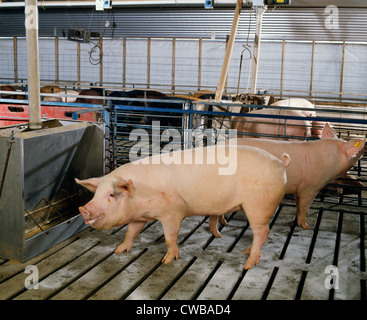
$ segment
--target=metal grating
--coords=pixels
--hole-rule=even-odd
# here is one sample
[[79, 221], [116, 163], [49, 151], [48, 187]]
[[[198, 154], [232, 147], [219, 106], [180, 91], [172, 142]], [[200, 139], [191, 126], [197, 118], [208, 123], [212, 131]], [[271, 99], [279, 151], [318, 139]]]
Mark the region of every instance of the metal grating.
[[[114, 254], [114, 248], [121, 242], [127, 227], [106, 231], [92, 231], [88, 229], [24, 264], [15, 264], [8, 261], [1, 261], [0, 270], [0, 299], [73, 299], [175, 300], [284, 300], [313, 300], [366, 299], [366, 241], [365, 236], [366, 220], [365, 214], [346, 214], [342, 212], [337, 213], [319, 208], [311, 210], [308, 218], [311, 228], [306, 231], [294, 225], [294, 208], [286, 204], [281, 205], [271, 221], [271, 228], [268, 239], [262, 250], [262, 259], [259, 266], [247, 271], [242, 268], [246, 258], [243, 253], [244, 248], [251, 243], [252, 235], [243, 213], [239, 212], [232, 214], [228, 217], [229, 225], [221, 228], [222, 238], [214, 238], [209, 231], [207, 217], [190, 217], [183, 221], [178, 241], [180, 250], [180, 258], [169, 265], [160, 264], [166, 249], [161, 225], [157, 222], [150, 223], [138, 237], [131, 252], [122, 254]], [[40, 272], [39, 288], [35, 290], [24, 289], [25, 267], [30, 264], [37, 266]], [[328, 265], [337, 266], [339, 273], [339, 289], [330, 290], [325, 287], [328, 275], [325, 271]]]

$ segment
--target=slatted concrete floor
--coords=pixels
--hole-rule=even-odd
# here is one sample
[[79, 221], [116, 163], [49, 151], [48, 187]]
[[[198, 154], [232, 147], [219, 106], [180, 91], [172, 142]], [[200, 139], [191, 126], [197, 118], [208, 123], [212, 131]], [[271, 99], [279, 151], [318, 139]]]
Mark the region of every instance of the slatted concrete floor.
[[[325, 300], [330, 299], [366, 299], [366, 238], [365, 233], [367, 218], [362, 214], [351, 214], [319, 209], [311, 209], [308, 218], [310, 229], [304, 230], [294, 225], [294, 202], [290, 200], [280, 207], [271, 222], [271, 229], [268, 240], [263, 248], [260, 265], [248, 271], [242, 270], [246, 257], [243, 253], [244, 248], [251, 244], [252, 234], [244, 214], [239, 212], [228, 216], [229, 224], [221, 229], [222, 238], [215, 238], [210, 234], [207, 217], [190, 217], [183, 221], [179, 238], [180, 258], [168, 266], [160, 263], [166, 251], [161, 223], [150, 223], [137, 239], [131, 252], [116, 255], [113, 250], [122, 241], [127, 227], [104, 231], [87, 229], [23, 264], [9, 261], [0, 260], [0, 299], [122, 299], [133, 300], [182, 299], [219, 300], [232, 299], [236, 300], [285, 299]], [[25, 289], [26, 278], [31, 275], [24, 272], [28, 265], [36, 265], [39, 273], [39, 289]], [[325, 270], [328, 265], [336, 265], [338, 269], [338, 289], [330, 290], [325, 287], [325, 280], [332, 278]], [[313, 207], [318, 205], [315, 200]]]

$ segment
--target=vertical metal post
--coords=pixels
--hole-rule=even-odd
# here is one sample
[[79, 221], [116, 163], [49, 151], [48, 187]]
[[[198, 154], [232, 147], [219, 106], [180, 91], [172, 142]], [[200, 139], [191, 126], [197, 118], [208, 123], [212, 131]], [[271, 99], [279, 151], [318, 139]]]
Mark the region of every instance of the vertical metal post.
[[34, 130], [42, 128], [41, 119], [40, 96], [39, 60], [38, 31], [38, 15], [37, 0], [25, 0], [25, 22], [26, 32], [27, 54], [28, 78], [28, 91], [29, 113], [29, 129]]
[[340, 79], [340, 89], [339, 102], [342, 102], [343, 85], [344, 66], [345, 52], [345, 41], [343, 41], [342, 54], [341, 72]]
[[283, 40], [282, 47], [282, 54], [281, 69], [281, 73], [280, 90], [280, 99], [282, 99], [283, 91], [283, 87], [284, 71], [284, 64], [285, 48], [285, 40]]
[[227, 74], [231, 57], [234, 42], [237, 31], [240, 16], [243, 3], [242, 0], [237, 0], [231, 31], [226, 50], [226, 52], [222, 67], [218, 85], [217, 88], [215, 98], [215, 102], [220, 102], [225, 84], [227, 78]]
[[123, 87], [127, 86], [126, 85], [126, 37], [124, 37], [123, 40]]
[[99, 39], [99, 62], [100, 60], [99, 67], [99, 78], [100, 86], [104, 85], [103, 84], [103, 46], [103, 40], [101, 36]]
[[310, 84], [310, 99], [312, 99], [313, 80], [313, 76], [314, 62], [315, 43], [315, 41], [313, 41], [312, 44], [312, 52], [311, 63], [311, 67]]
[[199, 48], [198, 65], [198, 91], [202, 90], [201, 89], [201, 78], [202, 62], [202, 38], [200, 38], [199, 41]]
[[256, 17], [256, 27], [254, 43], [253, 50], [252, 74], [252, 76], [251, 89], [250, 94], [255, 94], [256, 92], [257, 84], [258, 68], [259, 58], [260, 48], [261, 34], [263, 13], [267, 9], [263, 7], [255, 7]]
[[17, 46], [17, 37], [14, 37], [13, 40], [13, 49], [14, 67], [14, 81], [17, 82], [18, 82], [18, 66], [17, 51], [18, 53]]
[[80, 85], [81, 77], [81, 68], [80, 51], [80, 42], [78, 42], [77, 45], [77, 80]]
[[55, 80], [58, 81], [59, 81], [59, 44], [58, 37], [55, 37]]
[[172, 81], [171, 86], [172, 94], [174, 94], [175, 90], [175, 64], [176, 46], [176, 38], [173, 38], [172, 49]]
[[150, 82], [151, 66], [151, 38], [148, 38], [147, 43], [147, 87], [149, 90], [150, 86]]

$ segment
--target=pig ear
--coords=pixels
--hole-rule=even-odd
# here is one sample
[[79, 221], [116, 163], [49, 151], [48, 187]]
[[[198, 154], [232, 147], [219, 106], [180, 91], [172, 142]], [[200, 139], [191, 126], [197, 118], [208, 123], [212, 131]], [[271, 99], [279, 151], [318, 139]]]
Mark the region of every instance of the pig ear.
[[132, 180], [128, 179], [130, 180], [127, 181], [123, 179], [121, 179], [115, 183], [115, 186], [121, 191], [125, 194], [131, 196], [133, 196], [135, 192], [135, 188], [133, 184]]
[[337, 135], [334, 129], [330, 127], [331, 126], [327, 123], [326, 123], [322, 131], [321, 138], [321, 139], [330, 138], [337, 138]]
[[352, 158], [356, 156], [364, 147], [365, 143], [365, 140], [359, 139], [353, 139], [349, 141], [344, 143], [343, 147], [343, 151], [344, 151], [348, 158]]
[[84, 180], [80, 180], [76, 178], [75, 179], [76, 183], [80, 184], [81, 185], [90, 191], [94, 193], [95, 193], [96, 190], [99, 182], [100, 180], [100, 178], [92, 178]]

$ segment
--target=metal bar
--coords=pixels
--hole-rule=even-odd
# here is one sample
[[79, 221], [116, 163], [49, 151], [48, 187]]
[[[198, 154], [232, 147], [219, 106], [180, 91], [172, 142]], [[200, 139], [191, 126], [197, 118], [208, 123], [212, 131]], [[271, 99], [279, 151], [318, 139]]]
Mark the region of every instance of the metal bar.
[[81, 76], [81, 69], [80, 52], [80, 42], [77, 42], [77, 81], [80, 82]]
[[13, 37], [13, 48], [14, 64], [14, 81], [17, 82], [18, 82], [18, 66], [17, 51], [17, 37]]
[[55, 80], [58, 81], [59, 81], [59, 44], [58, 37], [55, 37]]
[[101, 36], [99, 39], [99, 77], [100, 85], [103, 85], [103, 40]]
[[151, 64], [151, 38], [148, 38], [147, 41], [147, 88], [150, 88], [150, 82]]
[[341, 66], [340, 83], [340, 89], [339, 102], [342, 102], [342, 98], [343, 84], [344, 67], [345, 50], [345, 41], [343, 41], [342, 52], [342, 59]]
[[6, 157], [4, 166], [3, 171], [2, 178], [0, 186], [0, 199], [2, 194], [2, 193], [4, 185], [5, 185], [5, 178], [9, 162], [10, 158], [11, 151], [12, 149], [12, 145], [14, 142], [14, 133], [11, 133], [10, 139], [8, 142], [9, 146], [8, 144], [7, 156]]
[[280, 88], [280, 99], [282, 99], [283, 91], [283, 84], [284, 68], [284, 63], [285, 47], [285, 40], [283, 40], [282, 45], [282, 50], [281, 67], [281, 71]]
[[[54, 202], [50, 202], [48, 199], [44, 198], [40, 199], [40, 200], [37, 204], [37, 205], [41, 202], [43, 201], [47, 203], [47, 205], [43, 207], [30, 211], [24, 210], [26, 211], [26, 215], [30, 216], [34, 214], [43, 210], [46, 210], [51, 208], [72, 198], [79, 196], [79, 193], [75, 193], [75, 194], [70, 195], [60, 200], [58, 200]], [[59, 212], [56, 213], [62, 217]], [[57, 211], [59, 210], [55, 210]]]
[[202, 38], [200, 38], [199, 41], [199, 46], [198, 63], [198, 91], [202, 90], [201, 89], [201, 81], [202, 65]]
[[126, 37], [124, 37], [123, 40], [123, 87], [127, 86], [126, 85]]
[[311, 66], [310, 83], [310, 90], [309, 95], [310, 93], [310, 100], [312, 97], [313, 79], [313, 77], [314, 59], [315, 45], [315, 41], [313, 41], [312, 44], [312, 51], [311, 62]]
[[171, 89], [173, 95], [175, 91], [175, 64], [176, 46], [176, 38], [173, 38], [172, 41], [172, 70], [171, 85]]
[[[171, 109], [167, 110], [166, 108], [155, 108], [132, 106], [120, 106], [116, 105], [114, 109], [119, 110], [144, 111], [147, 113], [152, 112], [165, 112], [181, 114], [190, 113], [202, 115], [215, 115], [223, 117], [242, 116], [242, 117], [267, 118], [279, 119], [296, 120], [327, 121], [332, 122], [364, 124], [367, 124], [367, 119], [354, 119], [326, 117], [304, 117], [298, 116], [276, 115], [253, 114], [249, 113], [243, 114], [244, 113], [221, 112], [191, 110]], [[256, 105], [243, 105], [248, 106], [256, 107]], [[179, 103], [183, 101], [177, 100], [175, 102]], [[169, 101], [174, 102], [174, 100]]]
[[257, 83], [258, 69], [259, 60], [260, 48], [261, 34], [262, 24], [263, 14], [266, 8], [262, 7], [257, 7], [255, 8], [256, 16], [256, 27], [254, 43], [253, 50], [252, 73], [251, 94], [255, 94], [256, 92]]
[[93, 108], [93, 110], [78, 110], [73, 112], [72, 115], [72, 119], [74, 120], [78, 120], [78, 115], [86, 113], [100, 111], [105, 110], [105, 108], [103, 107], [96, 107], [98, 108]]

